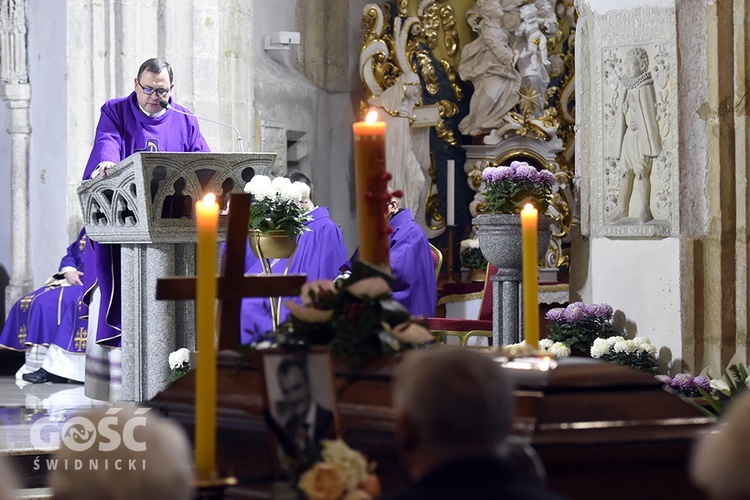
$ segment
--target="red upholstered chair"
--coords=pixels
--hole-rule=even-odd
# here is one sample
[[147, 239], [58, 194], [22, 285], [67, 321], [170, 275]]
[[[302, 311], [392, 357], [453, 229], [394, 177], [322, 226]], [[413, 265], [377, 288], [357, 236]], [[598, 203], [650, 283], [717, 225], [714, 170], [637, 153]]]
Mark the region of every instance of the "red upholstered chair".
[[436, 337], [454, 336], [458, 337], [460, 345], [465, 346], [471, 337], [488, 337], [491, 345], [492, 333], [492, 314], [493, 300], [492, 283], [489, 278], [497, 272], [497, 268], [489, 264], [487, 270], [484, 285], [482, 299], [479, 312], [477, 319], [446, 318], [425, 318], [424, 323], [425, 327], [436, 335]]

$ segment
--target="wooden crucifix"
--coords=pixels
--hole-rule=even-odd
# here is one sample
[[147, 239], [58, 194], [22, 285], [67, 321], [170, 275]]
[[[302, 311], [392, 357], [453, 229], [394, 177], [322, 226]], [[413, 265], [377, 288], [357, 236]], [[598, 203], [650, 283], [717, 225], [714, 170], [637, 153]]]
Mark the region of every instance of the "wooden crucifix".
[[[220, 304], [218, 313], [219, 321], [219, 350], [238, 350], [240, 346], [240, 311], [242, 298], [249, 297], [288, 296], [298, 294], [302, 285], [306, 279], [304, 275], [268, 276], [244, 276], [245, 254], [245, 244], [247, 236], [247, 224], [251, 195], [242, 193], [232, 193], [230, 197], [230, 208], [228, 217], [226, 250], [221, 276], [217, 277], [217, 293]], [[196, 296], [196, 277], [171, 277], [157, 280], [156, 296], [157, 300], [194, 300]]]

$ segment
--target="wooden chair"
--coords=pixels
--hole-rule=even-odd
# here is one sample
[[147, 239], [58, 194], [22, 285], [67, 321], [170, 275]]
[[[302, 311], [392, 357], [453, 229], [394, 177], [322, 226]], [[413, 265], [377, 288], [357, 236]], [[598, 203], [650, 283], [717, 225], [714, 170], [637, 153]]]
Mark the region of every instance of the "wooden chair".
[[470, 338], [475, 337], [488, 337], [490, 345], [492, 340], [492, 313], [493, 301], [492, 284], [489, 278], [497, 272], [497, 269], [489, 263], [485, 279], [481, 304], [477, 319], [447, 318], [425, 318], [424, 323], [425, 327], [432, 332], [439, 339], [443, 341], [449, 336], [453, 336], [457, 337], [461, 346], [466, 346]]

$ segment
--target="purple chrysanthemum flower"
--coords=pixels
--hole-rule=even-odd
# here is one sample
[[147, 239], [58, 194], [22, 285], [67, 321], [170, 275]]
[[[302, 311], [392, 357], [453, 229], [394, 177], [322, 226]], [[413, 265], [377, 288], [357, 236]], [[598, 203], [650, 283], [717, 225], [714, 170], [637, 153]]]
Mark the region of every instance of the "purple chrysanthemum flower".
[[573, 323], [577, 322], [585, 318], [585, 313], [581, 307], [572, 307], [568, 306], [565, 310], [563, 314], [563, 320]]
[[674, 376], [670, 383], [670, 387], [677, 388], [684, 391], [688, 391], [694, 388], [694, 378], [691, 374], [679, 373]]
[[710, 393], [711, 389], [710, 381], [707, 377], [703, 376], [699, 376], [694, 378], [694, 385]]
[[545, 318], [549, 320], [556, 321], [563, 319], [563, 317], [565, 309], [563, 308], [553, 308], [546, 313]]

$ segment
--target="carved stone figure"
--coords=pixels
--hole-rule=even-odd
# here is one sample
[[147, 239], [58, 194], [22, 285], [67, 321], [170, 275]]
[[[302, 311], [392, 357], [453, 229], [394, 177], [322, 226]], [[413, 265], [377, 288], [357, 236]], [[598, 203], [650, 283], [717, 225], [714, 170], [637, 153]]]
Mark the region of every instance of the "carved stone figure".
[[648, 71], [649, 61], [646, 50], [637, 46], [627, 52], [623, 61], [622, 91], [618, 102], [614, 140], [615, 144], [614, 159], [619, 160], [618, 171], [620, 182], [618, 189], [617, 212], [611, 217], [610, 222], [615, 222], [628, 216], [630, 209], [630, 201], [633, 194], [634, 180], [638, 183], [640, 208], [639, 218], [640, 224], [653, 220], [650, 204], [651, 190], [651, 169], [653, 160], [661, 154], [662, 142], [656, 115], [656, 99], [653, 79]]
[[476, 4], [466, 13], [467, 21], [474, 31], [478, 33], [478, 37], [462, 49], [458, 70], [460, 77], [465, 81], [471, 81], [474, 87], [474, 93], [471, 98], [469, 114], [459, 123], [459, 129], [463, 134], [476, 135], [491, 131], [501, 124], [503, 116], [519, 102], [518, 92], [521, 82], [521, 76], [514, 66], [515, 62], [514, 54], [509, 41], [509, 36], [503, 24], [503, 19], [507, 12], [499, 0], [477, 0]]
[[547, 37], [555, 34], [558, 28], [555, 14], [548, 0], [536, 0], [535, 2], [522, 5], [519, 10], [521, 18], [521, 22], [513, 33], [513, 49], [517, 54], [517, 69], [522, 78], [522, 83], [535, 91], [533, 101], [535, 105], [532, 115], [537, 118], [542, 115], [545, 105], [545, 94], [550, 81], [548, 69], [550, 65], [547, 50]]

